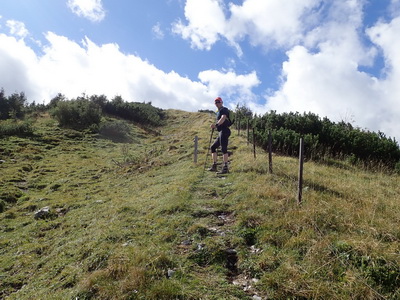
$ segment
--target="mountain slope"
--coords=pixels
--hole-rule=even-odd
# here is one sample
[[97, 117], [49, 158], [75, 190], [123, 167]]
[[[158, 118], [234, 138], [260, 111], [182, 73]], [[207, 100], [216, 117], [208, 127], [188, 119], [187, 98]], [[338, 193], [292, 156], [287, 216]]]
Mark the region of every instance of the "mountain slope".
[[[1, 249], [0, 276], [0, 296], [7, 299], [158, 299], [250, 299], [254, 297], [280, 299], [294, 298], [313, 299], [374, 299], [399, 297], [400, 235], [398, 201], [400, 193], [399, 177], [363, 171], [343, 162], [331, 161], [325, 165], [308, 162], [304, 165], [305, 185], [302, 206], [296, 204], [297, 159], [273, 156], [273, 174], [269, 174], [267, 155], [259, 152], [254, 160], [251, 145], [233, 129], [231, 141], [231, 174], [222, 178], [204, 170], [204, 162], [210, 137], [209, 125], [215, 117], [208, 114], [168, 110], [166, 126], [150, 130], [131, 124], [131, 142], [116, 143], [96, 135], [57, 128], [55, 122], [44, 115], [35, 122], [36, 136], [29, 138], [12, 137], [1, 140], [0, 155], [1, 196], [7, 207], [0, 214]], [[199, 163], [193, 163], [193, 138], [199, 136]], [[49, 206], [50, 213], [42, 218], [35, 218], [35, 212]]]

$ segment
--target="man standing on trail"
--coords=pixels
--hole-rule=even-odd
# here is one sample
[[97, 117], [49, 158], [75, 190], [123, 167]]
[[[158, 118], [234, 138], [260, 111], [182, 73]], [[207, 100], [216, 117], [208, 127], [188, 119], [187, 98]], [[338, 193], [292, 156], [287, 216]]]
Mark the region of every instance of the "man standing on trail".
[[232, 124], [229, 117], [229, 110], [223, 106], [223, 100], [218, 96], [215, 100], [215, 104], [218, 109], [216, 117], [217, 122], [209, 127], [213, 129], [217, 129], [219, 135], [211, 146], [211, 153], [213, 161], [213, 165], [209, 169], [209, 171], [217, 171], [217, 148], [221, 145], [221, 150], [223, 154], [223, 165], [222, 170], [217, 174], [224, 174], [228, 173], [228, 150], [227, 152], [228, 141], [231, 134], [229, 127]]

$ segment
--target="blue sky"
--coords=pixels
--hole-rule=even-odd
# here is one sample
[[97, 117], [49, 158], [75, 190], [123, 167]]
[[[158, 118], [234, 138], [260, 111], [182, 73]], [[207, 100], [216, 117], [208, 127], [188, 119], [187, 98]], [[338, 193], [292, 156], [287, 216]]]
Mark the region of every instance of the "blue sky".
[[60, 92], [70, 98], [82, 95], [105, 94], [110, 100], [118, 94], [128, 101], [151, 101], [156, 107], [196, 111], [200, 109], [214, 109], [213, 98], [221, 95], [226, 106], [233, 108], [239, 103], [247, 106], [259, 115], [273, 109], [279, 112], [312, 112], [335, 121], [343, 120], [361, 128], [384, 132], [387, 136], [400, 138], [400, 50], [400, 0], [230, 0], [0, 0], [0, 85], [7, 94], [24, 91], [29, 101], [47, 103]]

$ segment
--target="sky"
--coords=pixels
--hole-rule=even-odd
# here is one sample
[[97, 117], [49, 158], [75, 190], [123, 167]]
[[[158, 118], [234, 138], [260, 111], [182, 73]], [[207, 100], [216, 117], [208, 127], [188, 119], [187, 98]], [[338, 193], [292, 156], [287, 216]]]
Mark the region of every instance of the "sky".
[[234, 109], [238, 104], [249, 108], [259, 116], [273, 109], [278, 113], [289, 112], [312, 113], [335, 122], [345, 121], [361, 129], [384, 133], [388, 137], [400, 140], [400, 10], [400, 0], [130, 0], [0, 0], [0, 87], [8, 94], [24, 92], [29, 102], [46, 103], [60, 93], [71, 99], [84, 95], [106, 95], [109, 100], [120, 95], [125, 101], [148, 102], [159, 108], [192, 111], [214, 108], [214, 99], [219, 96], [224, 100], [224, 106]]

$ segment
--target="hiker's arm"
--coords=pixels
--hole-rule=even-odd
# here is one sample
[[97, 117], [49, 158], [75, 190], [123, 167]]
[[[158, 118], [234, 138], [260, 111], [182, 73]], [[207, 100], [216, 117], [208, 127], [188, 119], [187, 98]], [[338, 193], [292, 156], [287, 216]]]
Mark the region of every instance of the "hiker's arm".
[[227, 115], [222, 115], [221, 117], [216, 124], [217, 126], [222, 125], [225, 121], [227, 117]]
[[220, 125], [223, 124], [227, 117], [226, 115], [222, 115], [220, 119], [218, 120], [216, 124], [212, 124], [211, 127], [212, 128], [218, 128], [216, 127]]

